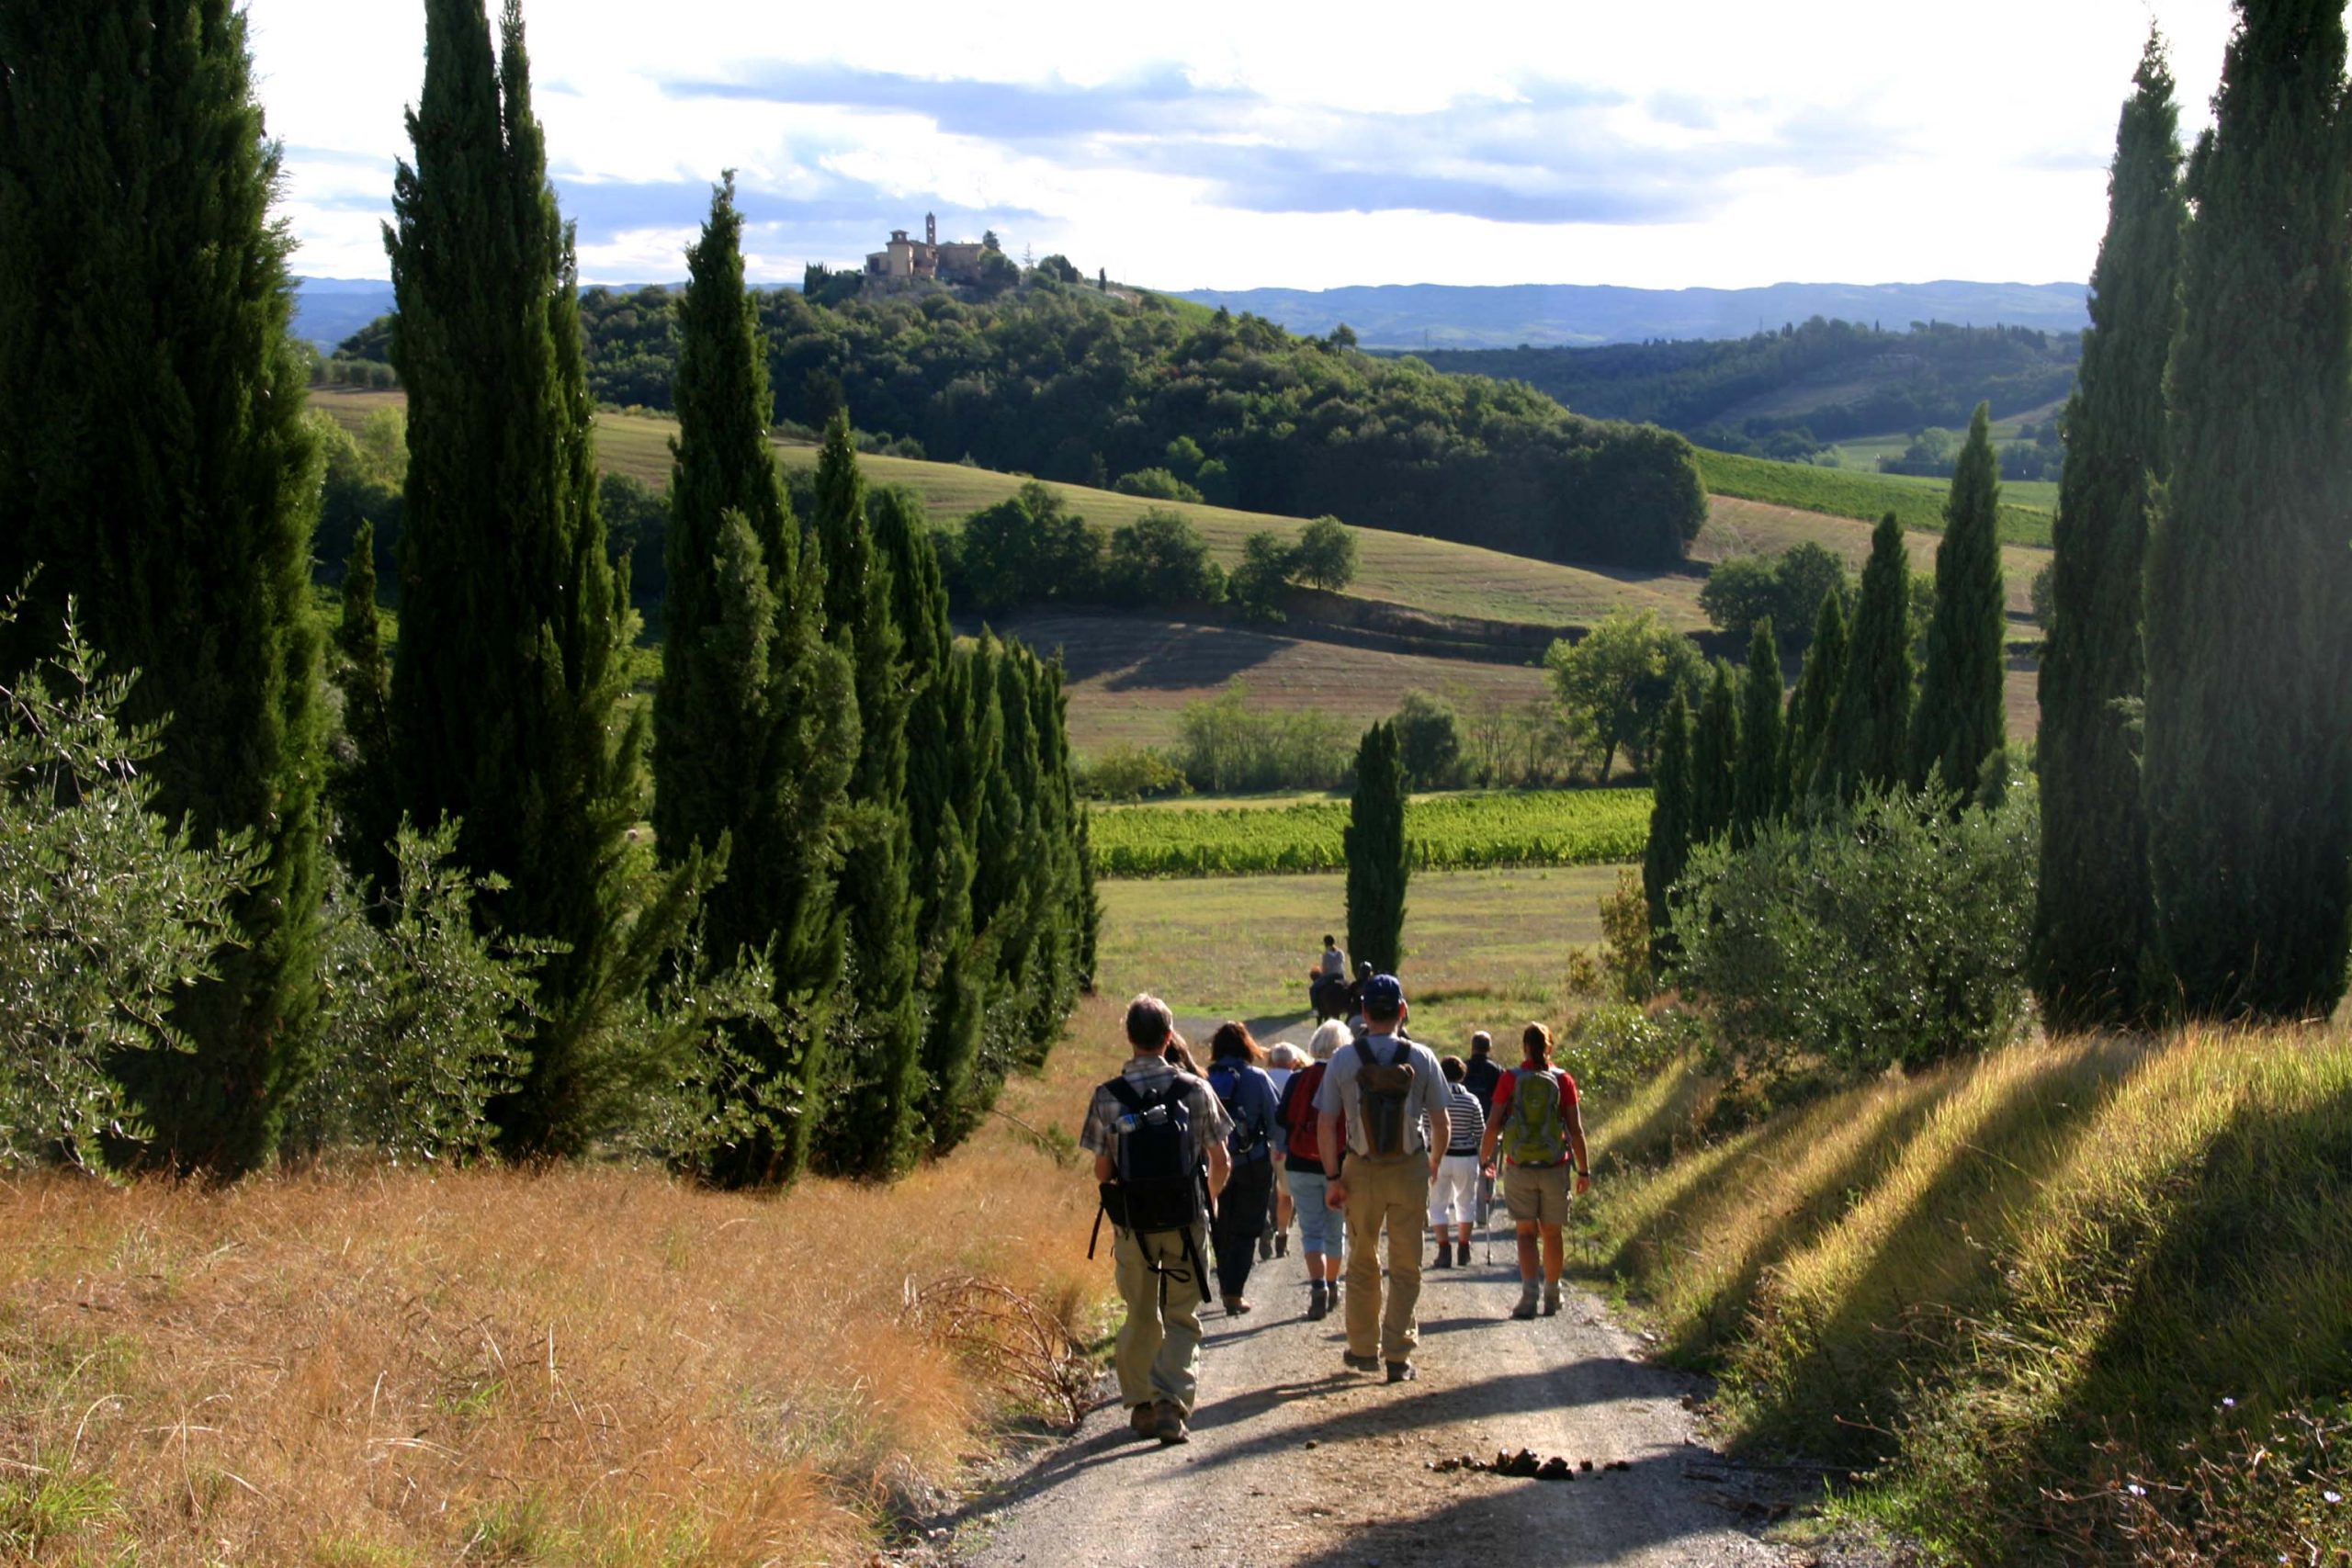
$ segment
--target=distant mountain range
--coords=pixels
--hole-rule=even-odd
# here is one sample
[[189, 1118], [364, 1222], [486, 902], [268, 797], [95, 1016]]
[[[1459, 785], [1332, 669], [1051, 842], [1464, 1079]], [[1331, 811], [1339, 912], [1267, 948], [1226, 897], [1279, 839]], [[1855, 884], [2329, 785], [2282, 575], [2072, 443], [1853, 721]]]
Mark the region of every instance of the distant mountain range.
[[[1419, 284], [1346, 288], [1320, 291], [1272, 288], [1190, 291], [1177, 297], [1264, 316], [1295, 333], [1320, 335], [1345, 321], [1364, 346], [1408, 349], [1589, 345], [1655, 339], [1713, 340], [1738, 338], [1817, 315], [1902, 331], [1917, 321], [1982, 326], [1998, 323], [2071, 333], [2087, 325], [2085, 285], [1942, 281], [1918, 284], [1779, 284], [1758, 288], [1657, 290], [1606, 286], [1534, 285], [1481, 288]], [[327, 350], [393, 306], [389, 281], [300, 278], [294, 333]]]
[[1322, 335], [1344, 321], [1364, 346], [1408, 349], [1591, 345], [1657, 339], [1711, 340], [1740, 338], [1819, 315], [1901, 332], [1917, 321], [1982, 326], [2003, 324], [2071, 333], [2087, 325], [2086, 285], [1939, 281], [1917, 284], [1779, 284], [1755, 288], [1658, 290], [1609, 286], [1539, 285], [1463, 287], [1421, 284], [1345, 288], [1318, 291], [1292, 289], [1191, 290], [1179, 298], [1260, 315], [1300, 334]]

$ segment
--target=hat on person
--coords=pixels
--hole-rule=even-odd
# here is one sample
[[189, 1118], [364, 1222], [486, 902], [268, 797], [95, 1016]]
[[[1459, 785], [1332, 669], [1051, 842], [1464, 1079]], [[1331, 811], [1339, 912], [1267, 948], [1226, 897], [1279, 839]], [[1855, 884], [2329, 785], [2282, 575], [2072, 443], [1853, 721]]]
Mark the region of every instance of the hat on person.
[[1394, 975], [1382, 974], [1374, 976], [1365, 984], [1361, 1005], [1366, 1013], [1385, 1017], [1395, 1016], [1407, 1002], [1401, 982]]
[[1355, 969], [1359, 976], [1368, 978], [1372, 976], [1374, 967], [1369, 961], [1359, 961]]

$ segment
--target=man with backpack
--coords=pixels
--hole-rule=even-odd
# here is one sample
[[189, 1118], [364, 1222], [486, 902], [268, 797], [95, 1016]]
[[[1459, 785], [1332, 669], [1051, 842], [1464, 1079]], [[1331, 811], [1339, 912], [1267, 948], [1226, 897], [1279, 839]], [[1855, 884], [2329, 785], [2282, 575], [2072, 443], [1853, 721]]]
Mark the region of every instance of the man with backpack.
[[[1410, 1360], [1419, 1341], [1416, 1311], [1421, 1280], [1420, 1236], [1427, 1220], [1430, 1187], [1450, 1136], [1449, 1104], [1438, 1060], [1428, 1048], [1401, 1037], [1408, 1009], [1402, 987], [1394, 975], [1371, 976], [1363, 988], [1366, 1036], [1338, 1050], [1317, 1093], [1319, 1145], [1329, 1180], [1328, 1203], [1343, 1210], [1348, 1219], [1347, 1367], [1356, 1371], [1377, 1371], [1385, 1359], [1389, 1382], [1410, 1382], [1416, 1375]], [[1387, 1293], [1383, 1310], [1380, 1242], [1386, 1231]]]
[[1522, 1293], [1511, 1315], [1523, 1321], [1537, 1315], [1539, 1240], [1544, 1286], [1541, 1312], [1547, 1316], [1559, 1313], [1564, 1267], [1563, 1228], [1569, 1213], [1571, 1155], [1577, 1195], [1590, 1189], [1589, 1163], [1574, 1078], [1551, 1064], [1552, 1039], [1544, 1025], [1530, 1022], [1522, 1034], [1523, 1064], [1498, 1081], [1481, 1155], [1486, 1174], [1493, 1175], [1498, 1154], [1510, 1163], [1502, 1179], [1506, 1204], [1515, 1224]]
[[1188, 1441], [1187, 1421], [1195, 1400], [1210, 1213], [1229, 1174], [1229, 1119], [1205, 1081], [1171, 1066], [1165, 1055], [1174, 1033], [1172, 1012], [1162, 1000], [1145, 993], [1129, 1003], [1124, 1028], [1133, 1054], [1120, 1074], [1093, 1091], [1080, 1145], [1091, 1153], [1104, 1214], [1114, 1222], [1115, 1281], [1126, 1311], [1114, 1354], [1116, 1372], [1135, 1435], [1173, 1444]]

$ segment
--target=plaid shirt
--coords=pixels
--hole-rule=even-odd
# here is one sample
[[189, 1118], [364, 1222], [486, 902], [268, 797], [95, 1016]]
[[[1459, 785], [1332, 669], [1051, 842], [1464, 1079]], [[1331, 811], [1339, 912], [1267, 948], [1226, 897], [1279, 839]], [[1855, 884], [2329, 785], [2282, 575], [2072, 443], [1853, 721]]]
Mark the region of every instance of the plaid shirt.
[[[1113, 1123], [1126, 1111], [1105, 1085], [1094, 1089], [1080, 1140], [1080, 1147], [1091, 1153], [1107, 1156], [1116, 1164], [1118, 1134]], [[1231, 1133], [1231, 1122], [1218, 1100], [1204, 1080], [1195, 1078], [1184, 1100], [1199, 1147], [1204, 1152], [1213, 1145], [1224, 1144]], [[1121, 1076], [1137, 1090], [1147, 1095], [1161, 1090], [1180, 1074], [1161, 1057], [1134, 1055], [1123, 1066]]]

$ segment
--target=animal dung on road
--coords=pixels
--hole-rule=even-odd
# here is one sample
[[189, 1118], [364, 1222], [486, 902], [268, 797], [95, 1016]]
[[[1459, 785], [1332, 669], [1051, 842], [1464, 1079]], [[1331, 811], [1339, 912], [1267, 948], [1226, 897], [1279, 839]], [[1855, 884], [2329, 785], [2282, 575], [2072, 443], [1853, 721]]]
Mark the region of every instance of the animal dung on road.
[[[1472, 1471], [1512, 1478], [1554, 1481], [1573, 1481], [1579, 1472], [1589, 1473], [1596, 1470], [1595, 1461], [1588, 1458], [1573, 1465], [1564, 1457], [1539, 1458], [1532, 1450], [1521, 1449], [1515, 1454], [1498, 1450], [1492, 1461], [1484, 1461], [1467, 1454], [1430, 1461], [1429, 1469], [1441, 1473]], [[1611, 1471], [1631, 1471], [1630, 1461], [1615, 1459], [1597, 1468]]]

